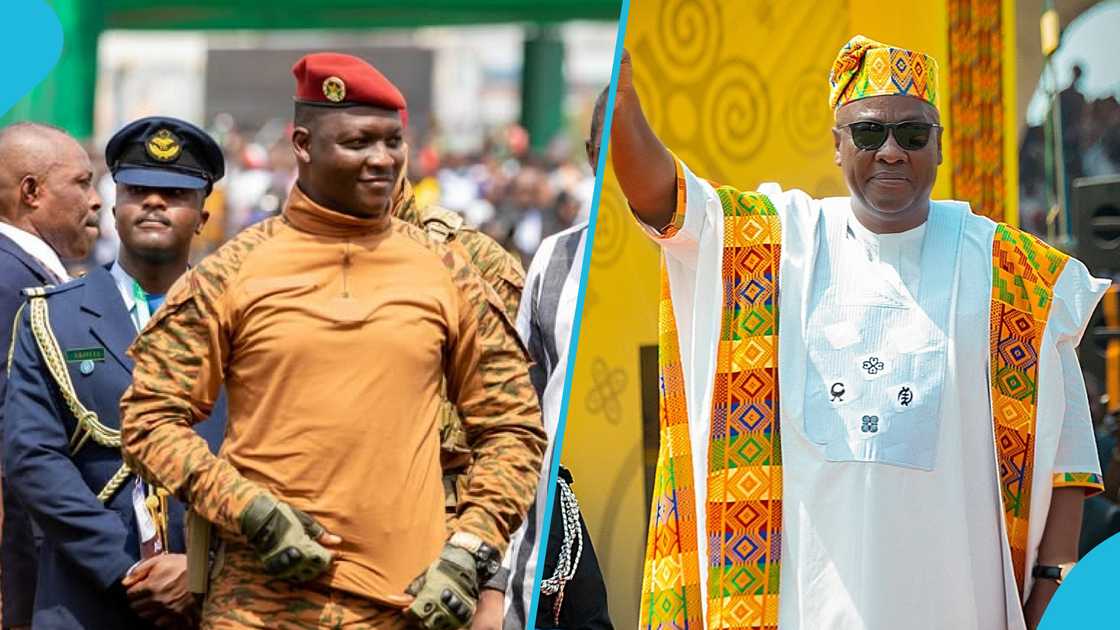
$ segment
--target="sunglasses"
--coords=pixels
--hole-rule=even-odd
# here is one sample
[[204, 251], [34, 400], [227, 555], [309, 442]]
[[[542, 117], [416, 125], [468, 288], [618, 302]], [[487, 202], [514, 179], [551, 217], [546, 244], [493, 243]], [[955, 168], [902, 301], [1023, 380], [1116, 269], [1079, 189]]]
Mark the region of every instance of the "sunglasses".
[[872, 121], [860, 121], [840, 126], [850, 131], [853, 143], [860, 150], [872, 151], [877, 150], [884, 145], [889, 135], [893, 133], [895, 140], [902, 149], [909, 151], [915, 151], [924, 148], [930, 140], [932, 129], [942, 126], [923, 122], [915, 122], [883, 123]]

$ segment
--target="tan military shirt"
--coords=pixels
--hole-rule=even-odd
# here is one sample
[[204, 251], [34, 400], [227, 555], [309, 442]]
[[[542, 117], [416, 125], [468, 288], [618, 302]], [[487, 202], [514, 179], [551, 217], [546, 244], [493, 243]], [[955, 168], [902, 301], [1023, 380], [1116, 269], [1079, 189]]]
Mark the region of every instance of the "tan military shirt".
[[[122, 401], [124, 449], [127, 460], [147, 476], [189, 501], [200, 514], [231, 533], [241, 510], [261, 487], [310, 514], [343, 539], [340, 557], [322, 581], [331, 586], [376, 599], [393, 599], [435, 558], [450, 528], [472, 532], [501, 550], [522, 519], [535, 492], [545, 440], [524, 354], [492, 291], [487, 291], [467, 261], [447, 248], [431, 242], [417, 228], [393, 218], [388, 226], [336, 213], [312, 202], [296, 187], [282, 216], [249, 228], [182, 278], [129, 352], [136, 361], [133, 385]], [[442, 380], [459, 410], [475, 458], [458, 515], [449, 525], [444, 519], [437, 421]], [[206, 417], [224, 381], [229, 395], [229, 422], [220, 460], [188, 426]]]

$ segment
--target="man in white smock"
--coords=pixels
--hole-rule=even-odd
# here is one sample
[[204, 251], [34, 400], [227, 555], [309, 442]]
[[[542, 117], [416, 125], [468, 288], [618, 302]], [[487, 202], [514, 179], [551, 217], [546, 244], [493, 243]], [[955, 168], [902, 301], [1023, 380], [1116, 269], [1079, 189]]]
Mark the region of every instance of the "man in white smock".
[[936, 63], [930, 56], [856, 36], [841, 49], [829, 76], [836, 157], [852, 196], [821, 200], [768, 183], [754, 192], [708, 183], [675, 158], [650, 130], [633, 87], [628, 55], [622, 61], [611, 142], [613, 166], [634, 213], [664, 252], [665, 282], [661, 312], [661, 444], [652, 505], [641, 617], [642, 627], [761, 628], [787, 630], [953, 630], [1032, 629], [1076, 556], [1083, 498], [1102, 488], [1089, 411], [1075, 348], [1108, 282], [1091, 277], [1084, 265], [1019, 230], [976, 216], [964, 202], [929, 200], [942, 152]]

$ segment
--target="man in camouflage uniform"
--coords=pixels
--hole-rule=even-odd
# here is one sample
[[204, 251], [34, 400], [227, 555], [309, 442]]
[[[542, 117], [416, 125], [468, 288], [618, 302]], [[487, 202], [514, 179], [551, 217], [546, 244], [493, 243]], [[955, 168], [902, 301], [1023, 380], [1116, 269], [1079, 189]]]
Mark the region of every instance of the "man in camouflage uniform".
[[[525, 283], [525, 272], [519, 260], [487, 235], [467, 226], [458, 213], [436, 206], [418, 207], [409, 191], [403, 189], [396, 216], [423, 228], [433, 240], [460, 248], [487, 282], [502, 298], [511, 319], [517, 320]], [[525, 628], [526, 606], [524, 602], [530, 595], [524, 585], [532, 583], [532, 575], [523, 575], [527, 569], [532, 573], [536, 565], [540, 532], [537, 525], [528, 533], [523, 526], [521, 533], [533, 539], [521, 555], [532, 554], [533, 562], [518, 562], [518, 578], [525, 583], [511, 587], [512, 570], [507, 565], [484, 586], [471, 630], [516, 629]], [[580, 516], [580, 534], [583, 540], [582, 560], [570, 590], [573, 594], [564, 608], [564, 621], [577, 620], [581, 626], [610, 628], [602, 574], [590, 539]], [[458, 508], [458, 484], [465, 480], [470, 458], [460, 420], [453, 404], [445, 401], [442, 450], [448, 511], [452, 516]], [[607, 94], [605, 87], [594, 104], [586, 151], [592, 171], [596, 170]], [[562, 531], [559, 509], [555, 509], [545, 565], [555, 567]], [[552, 624], [554, 595], [538, 612], [538, 627], [547, 627]], [[541, 382], [535, 384], [542, 391], [548, 378], [549, 362], [537, 359], [529, 349]], [[578, 237], [586, 233], [586, 223], [579, 228]], [[512, 606], [505, 606], [508, 591]], [[522, 333], [523, 339], [528, 343], [528, 333]], [[513, 560], [508, 554], [504, 566]], [[561, 474], [571, 478], [563, 468]]]
[[[412, 193], [411, 187], [406, 179], [398, 192], [394, 205], [394, 216], [423, 229], [430, 239], [445, 244], [466, 259], [483, 280], [500, 297], [504, 313], [511, 322], [515, 320], [524, 284], [525, 272], [518, 258], [505, 249], [493, 239], [472, 226], [468, 226], [460, 215], [453, 211], [434, 205], [421, 208]], [[444, 471], [445, 505], [450, 517], [457, 513], [460, 491], [459, 485], [466, 480], [466, 473], [471, 461], [470, 450], [457, 409], [452, 401], [444, 400], [441, 411], [441, 459]]]
[[[299, 178], [282, 215], [246, 230], [183, 277], [130, 351], [136, 360], [133, 385], [122, 401], [124, 453], [137, 471], [190, 502], [199, 515], [216, 525], [223, 542], [202, 615], [205, 628], [339, 627], [358, 628], [404, 627], [412, 619], [433, 630], [450, 630], [470, 623], [481, 584], [492, 576], [511, 533], [523, 519], [537, 482], [544, 437], [524, 354], [498, 298], [461, 256], [390, 214], [404, 187], [403, 130], [408, 118], [404, 99], [393, 85], [362, 59], [322, 52], [305, 57], [292, 68], [298, 83], [293, 146], [299, 162]], [[444, 519], [437, 420], [444, 390], [459, 410], [473, 459], [456, 517]], [[223, 381], [229, 397], [229, 427], [220, 458], [212, 457], [188, 428], [210, 408]]]
[[[524, 285], [525, 272], [518, 258], [484, 233], [466, 224], [461, 216], [453, 211], [434, 205], [421, 208], [416, 202], [407, 180], [399, 192], [395, 208], [395, 216], [423, 229], [432, 240], [446, 244], [467, 259], [483, 280], [501, 299], [505, 314], [511, 322], [515, 321]], [[458, 510], [472, 459], [466, 433], [457, 409], [452, 401], [444, 400], [441, 406], [441, 459], [444, 476], [445, 508], [449, 518], [454, 518]], [[508, 585], [510, 573], [504, 566], [483, 586], [473, 627], [477, 629], [479, 624], [500, 626], [504, 607], [504, 595]]]

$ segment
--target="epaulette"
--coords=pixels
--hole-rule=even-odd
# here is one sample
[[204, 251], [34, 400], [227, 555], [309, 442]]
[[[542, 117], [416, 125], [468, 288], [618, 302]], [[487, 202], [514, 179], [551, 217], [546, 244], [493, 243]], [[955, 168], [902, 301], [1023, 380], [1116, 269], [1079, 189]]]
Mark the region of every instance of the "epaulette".
[[83, 284], [81, 281], [71, 281], [56, 285], [46, 285], [34, 287], [29, 287], [22, 289], [22, 293], [26, 298], [41, 297], [45, 297], [65, 292]]
[[420, 210], [420, 221], [428, 237], [437, 242], [445, 243], [451, 240], [464, 226], [465, 222], [462, 216], [452, 210], [432, 205]]

